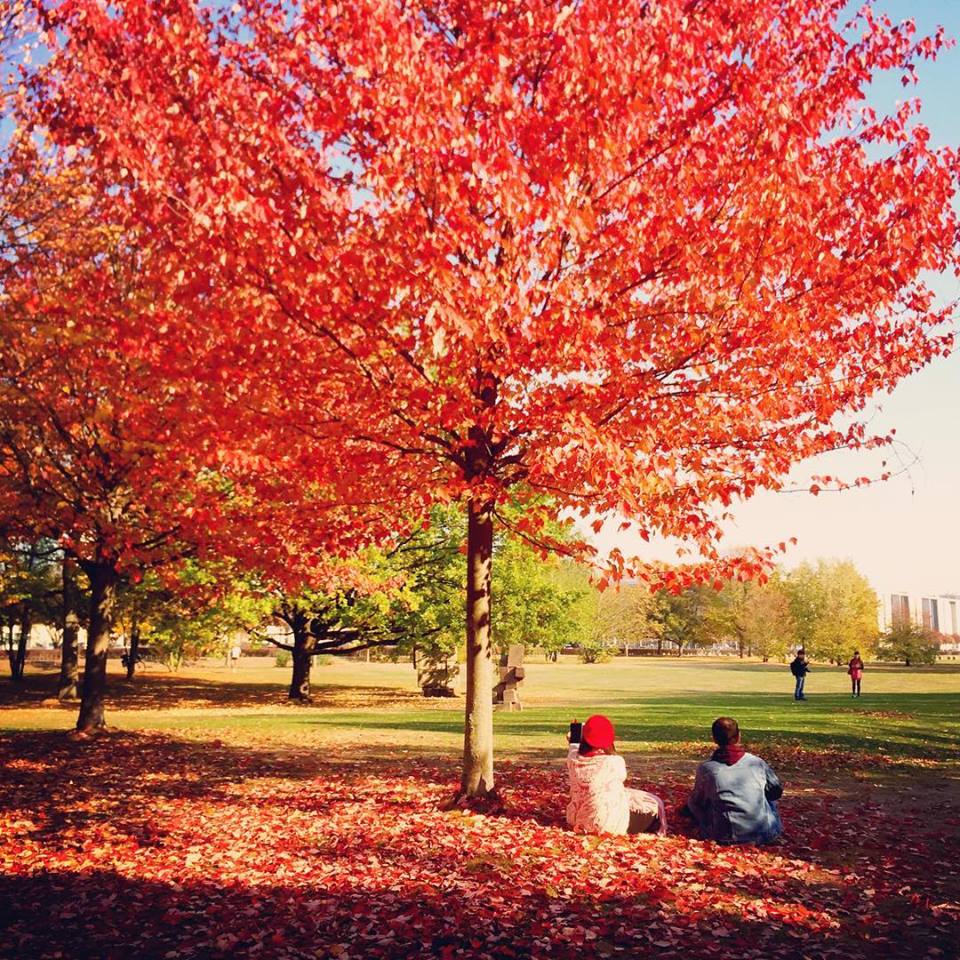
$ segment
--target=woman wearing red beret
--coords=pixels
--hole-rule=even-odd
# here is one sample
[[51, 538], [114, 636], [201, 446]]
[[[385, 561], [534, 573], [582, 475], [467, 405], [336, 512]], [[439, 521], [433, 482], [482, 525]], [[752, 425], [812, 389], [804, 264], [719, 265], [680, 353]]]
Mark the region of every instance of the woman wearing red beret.
[[578, 832], [616, 834], [653, 833], [666, 834], [666, 817], [662, 801], [652, 793], [624, 787], [627, 774], [625, 762], [616, 752], [614, 744], [615, 733], [613, 725], [607, 716], [593, 715], [582, 726], [580, 743], [570, 743], [567, 761], [570, 797], [567, 809], [567, 822]]

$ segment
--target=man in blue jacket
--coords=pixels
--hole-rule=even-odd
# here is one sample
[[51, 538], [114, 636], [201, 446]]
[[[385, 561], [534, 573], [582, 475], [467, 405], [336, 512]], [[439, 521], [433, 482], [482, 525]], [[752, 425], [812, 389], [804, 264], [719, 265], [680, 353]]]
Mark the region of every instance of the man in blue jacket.
[[806, 700], [804, 692], [805, 677], [809, 670], [809, 662], [807, 661], [804, 649], [800, 648], [797, 652], [795, 659], [790, 663], [790, 669], [795, 678], [795, 700]]
[[739, 725], [735, 719], [721, 716], [712, 724], [712, 735], [717, 747], [710, 759], [698, 765], [693, 791], [683, 811], [696, 819], [702, 839], [731, 844], [742, 843], [768, 843], [778, 839], [783, 830], [776, 804], [784, 790], [772, 769], [760, 758], [745, 751], [741, 745]]

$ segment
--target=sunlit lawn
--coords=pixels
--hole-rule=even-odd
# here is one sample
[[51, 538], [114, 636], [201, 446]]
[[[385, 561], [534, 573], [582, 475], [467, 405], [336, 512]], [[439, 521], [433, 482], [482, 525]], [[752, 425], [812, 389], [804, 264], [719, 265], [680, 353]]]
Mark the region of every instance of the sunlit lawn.
[[[869, 666], [862, 698], [851, 700], [845, 669], [817, 664], [807, 679], [807, 701], [799, 704], [792, 699], [793, 680], [785, 665], [700, 658], [637, 658], [587, 666], [572, 660], [529, 664], [522, 690], [524, 710], [495, 714], [497, 753], [503, 757], [561, 752], [568, 720], [603, 710], [615, 720], [621, 752], [646, 751], [669, 752], [708, 738], [709, 724], [720, 713], [736, 716], [749, 742], [758, 748], [773, 742], [898, 756], [953, 760], [960, 740], [960, 663], [941, 663], [934, 667]], [[318, 746], [330, 740], [421, 749], [456, 750], [462, 738], [462, 700], [426, 700], [419, 696], [410, 664], [342, 661], [314, 667], [314, 704], [305, 708], [284, 703], [288, 670], [250, 658], [233, 672], [218, 664], [190, 666], [173, 675], [151, 664], [131, 685], [112, 675], [108, 721], [120, 729], [176, 730], [178, 734], [204, 737], [243, 732], [259, 739]], [[42, 683], [52, 683], [53, 675], [31, 677], [29, 696], [0, 708], [0, 729], [57, 729], [71, 726], [73, 708], [36, 706]]]

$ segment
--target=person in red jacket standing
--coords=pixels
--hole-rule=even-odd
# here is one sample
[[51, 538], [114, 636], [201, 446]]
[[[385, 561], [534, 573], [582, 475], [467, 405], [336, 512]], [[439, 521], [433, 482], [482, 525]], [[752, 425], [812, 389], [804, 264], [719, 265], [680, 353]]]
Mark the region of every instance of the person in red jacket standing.
[[849, 662], [848, 669], [848, 673], [851, 679], [852, 689], [851, 696], [859, 698], [861, 691], [861, 680], [864, 668], [864, 664], [861, 658], [859, 651], [855, 651], [854, 655]]

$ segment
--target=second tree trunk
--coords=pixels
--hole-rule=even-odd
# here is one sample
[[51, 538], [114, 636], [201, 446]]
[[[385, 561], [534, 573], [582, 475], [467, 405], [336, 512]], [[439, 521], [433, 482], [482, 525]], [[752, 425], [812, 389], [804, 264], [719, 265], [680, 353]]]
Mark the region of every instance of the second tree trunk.
[[293, 666], [291, 682], [288, 693], [288, 699], [307, 703], [310, 699], [310, 677], [315, 639], [309, 631], [307, 617], [299, 612], [295, 612], [289, 621], [293, 633], [294, 641], [292, 654]]
[[64, 558], [62, 579], [63, 599], [63, 611], [61, 665], [60, 675], [58, 683], [58, 700], [75, 699], [78, 694], [78, 646], [79, 624], [78, 605], [79, 601], [75, 568], [71, 559]]
[[106, 671], [109, 642], [113, 621], [118, 578], [112, 566], [105, 563], [90, 563], [86, 569], [91, 584], [90, 611], [80, 712], [77, 724], [78, 731], [91, 731], [105, 726]]

